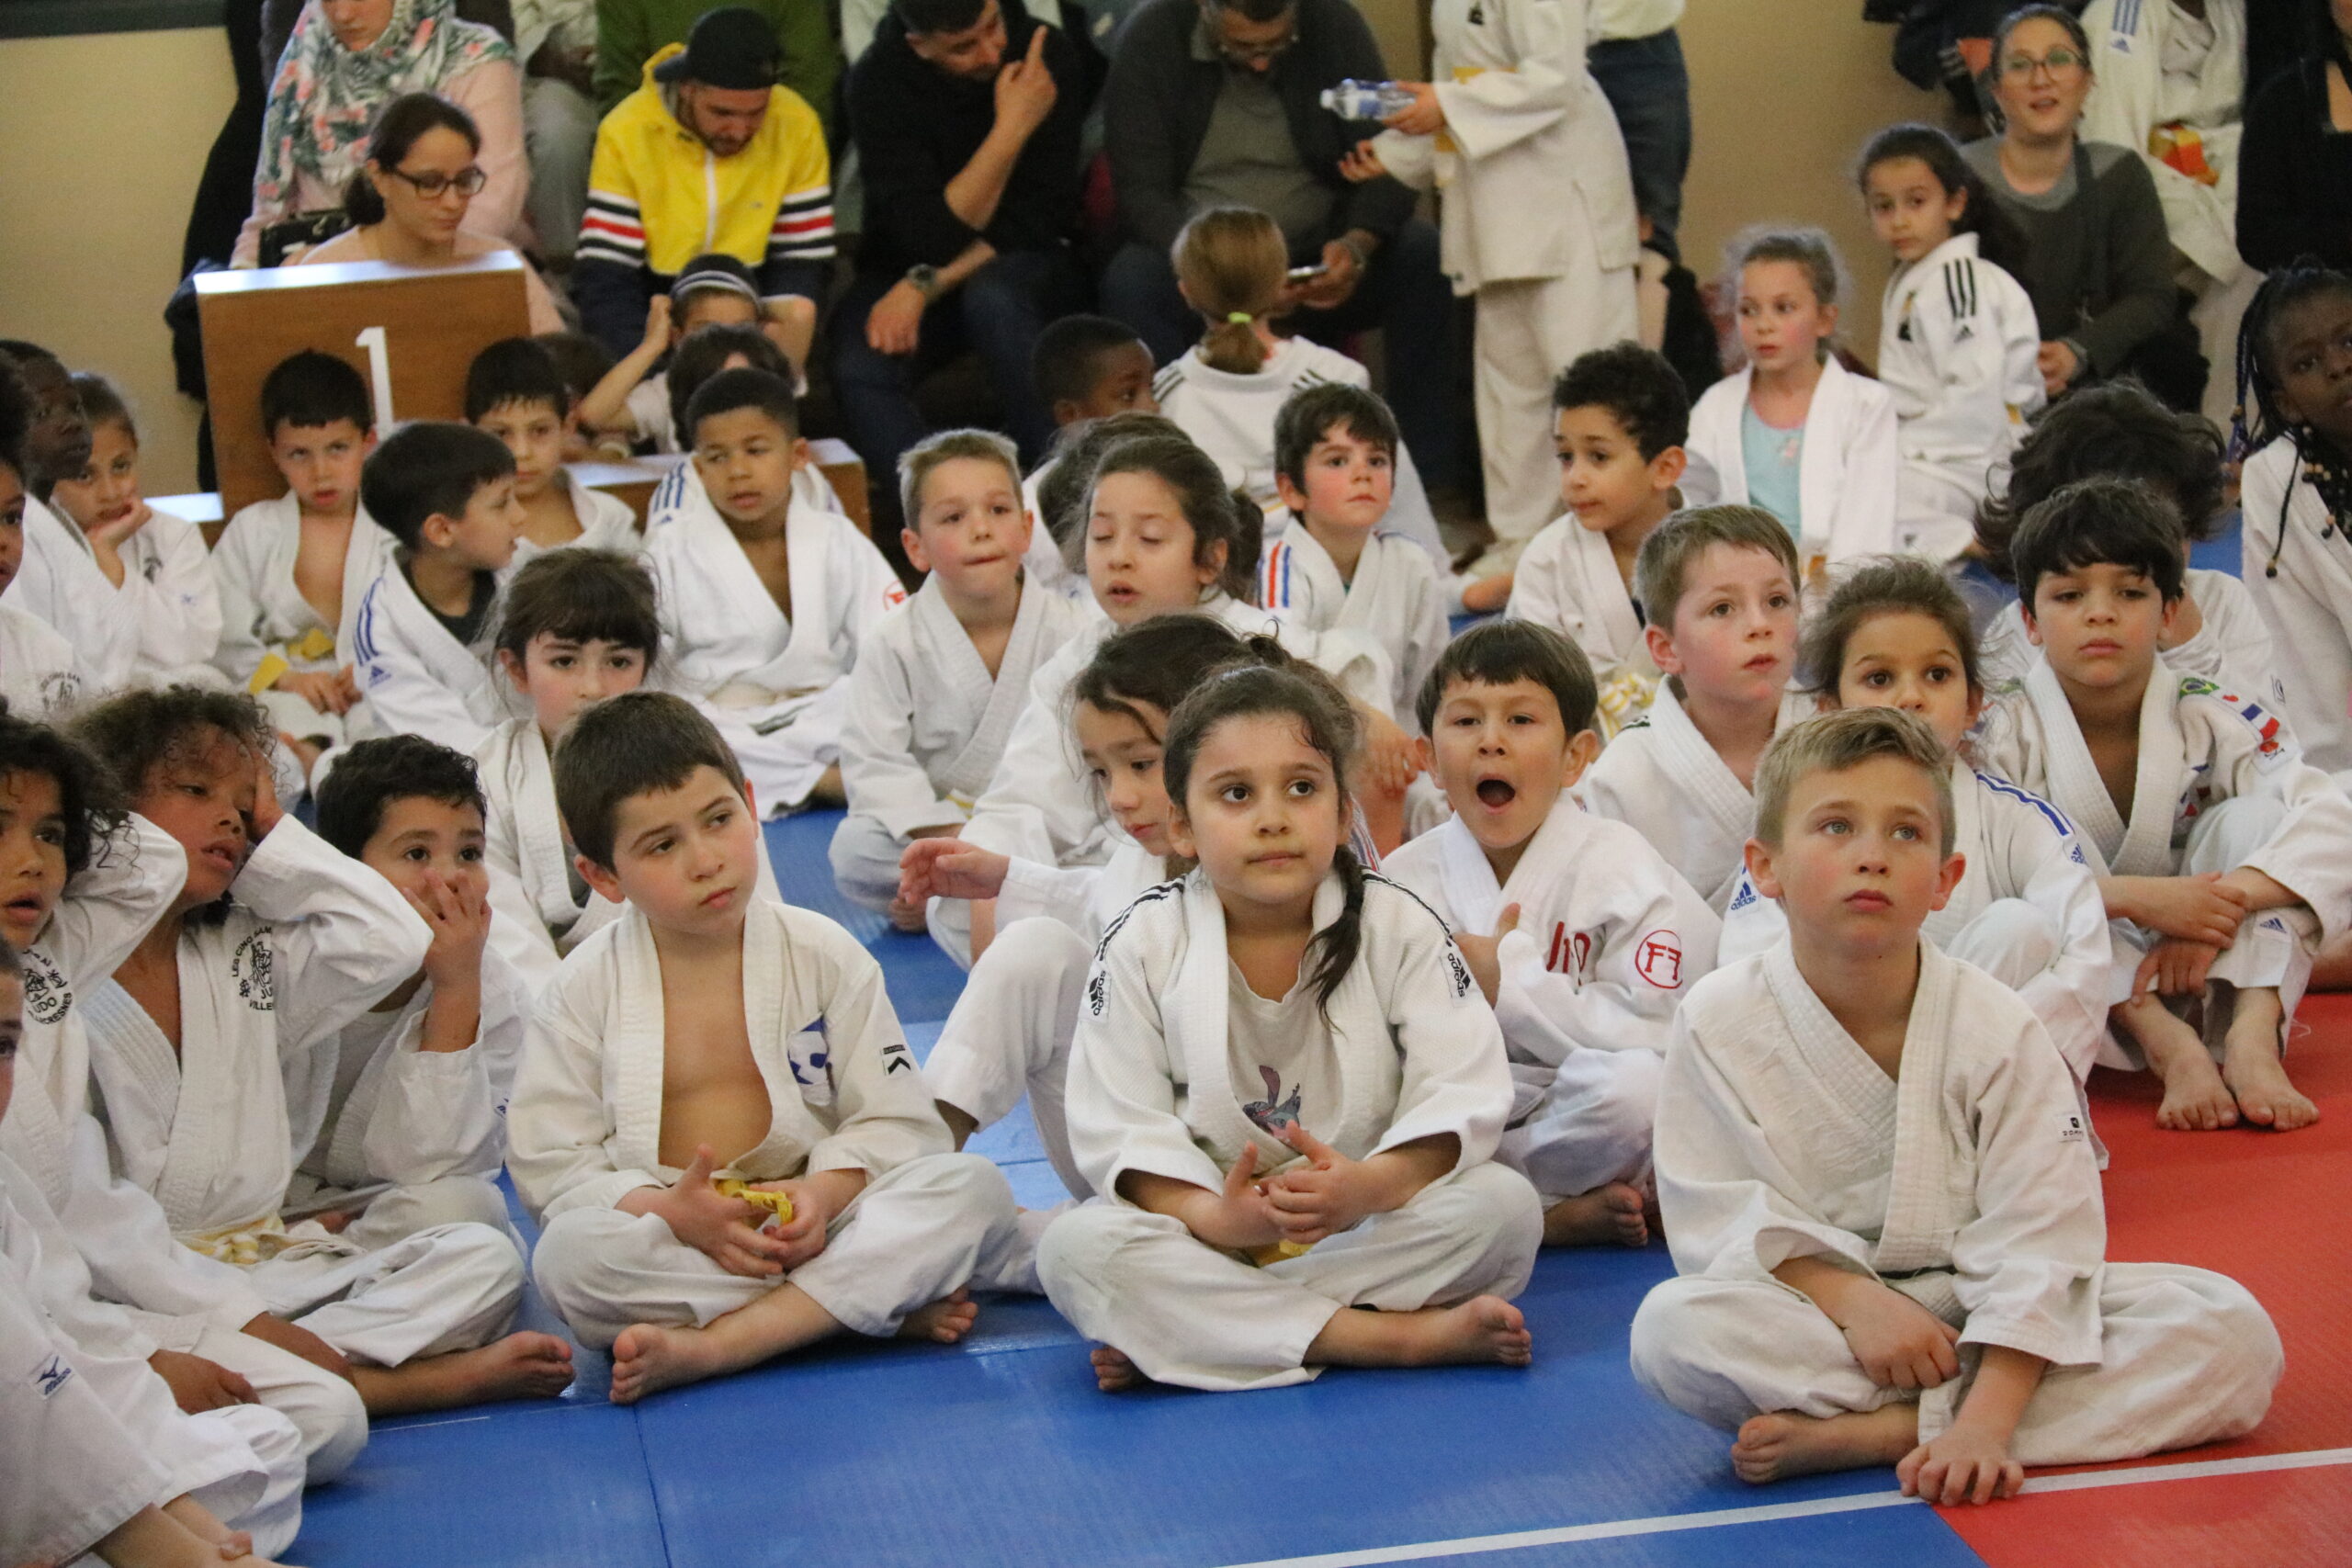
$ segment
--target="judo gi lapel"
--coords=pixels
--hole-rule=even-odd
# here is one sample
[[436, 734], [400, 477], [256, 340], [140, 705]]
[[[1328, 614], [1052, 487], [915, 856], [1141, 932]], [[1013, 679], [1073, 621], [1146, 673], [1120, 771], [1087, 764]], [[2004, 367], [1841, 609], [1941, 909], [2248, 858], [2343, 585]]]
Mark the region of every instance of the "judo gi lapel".
[[1612, 549], [1607, 536], [1571, 519], [1568, 561], [1578, 581], [1578, 600], [1594, 616], [1615, 658], [1642, 666], [1654, 680], [1657, 671], [1648, 657], [1638, 617], [1617, 568]]
[[555, 812], [535, 809], [532, 802], [553, 802], [551, 766], [545, 742], [534, 721], [526, 719], [503, 730], [500, 743], [502, 770], [509, 799], [509, 810], [527, 885], [536, 884], [534, 901], [544, 924], [554, 930], [565, 930], [582, 915], [582, 906], [572, 898], [570, 883], [570, 858], [564, 848], [560, 819]]
[[926, 635], [918, 635], [917, 647], [926, 652], [938, 649], [948, 667], [926, 670], [926, 677], [947, 688], [946, 696], [957, 711], [978, 715], [970, 737], [943, 770], [951, 789], [968, 806], [986, 787], [1028, 695], [1029, 676], [1035, 667], [1046, 613], [1047, 590], [1024, 576], [1014, 623], [1001, 659], [998, 676], [992, 677], [934, 581], [927, 582], [910, 600], [910, 611]]
[[2185, 768], [2176, 712], [2177, 680], [2160, 658], [2154, 665], [2141, 708], [2132, 814], [2127, 825], [2108, 792], [2056, 673], [2043, 659], [2029, 669], [2025, 685], [2046, 744], [2048, 793], [2053, 803], [2083, 829], [2112, 874], [2172, 874], [2171, 838]]
[[[1690, 720], [1679, 699], [1663, 689], [1649, 713], [1649, 725], [1660, 754], [1661, 770], [1676, 783], [1724, 834], [1744, 840], [1753, 821], [1754, 805], [1752, 796]], [[1713, 893], [1713, 889], [1701, 889], [1702, 897]]]

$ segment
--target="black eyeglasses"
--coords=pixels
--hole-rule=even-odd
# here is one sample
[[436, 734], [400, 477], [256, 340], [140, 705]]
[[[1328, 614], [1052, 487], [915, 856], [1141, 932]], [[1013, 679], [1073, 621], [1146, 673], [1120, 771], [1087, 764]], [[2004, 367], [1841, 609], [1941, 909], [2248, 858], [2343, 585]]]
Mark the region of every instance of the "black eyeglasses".
[[487, 174], [478, 165], [469, 165], [452, 175], [435, 170], [414, 175], [394, 167], [386, 171], [412, 186], [420, 196], [427, 199], [436, 198], [446, 191], [454, 188], [462, 196], [469, 198], [479, 194], [487, 185]]

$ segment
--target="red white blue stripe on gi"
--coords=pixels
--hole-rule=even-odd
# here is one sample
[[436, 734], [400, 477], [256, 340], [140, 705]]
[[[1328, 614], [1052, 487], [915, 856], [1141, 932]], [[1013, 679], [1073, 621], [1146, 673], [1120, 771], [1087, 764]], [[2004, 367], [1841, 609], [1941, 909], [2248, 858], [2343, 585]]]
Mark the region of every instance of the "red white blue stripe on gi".
[[1270, 609], [1289, 607], [1291, 601], [1293, 552], [1286, 544], [1277, 540], [1268, 547], [1261, 568], [1260, 607]]

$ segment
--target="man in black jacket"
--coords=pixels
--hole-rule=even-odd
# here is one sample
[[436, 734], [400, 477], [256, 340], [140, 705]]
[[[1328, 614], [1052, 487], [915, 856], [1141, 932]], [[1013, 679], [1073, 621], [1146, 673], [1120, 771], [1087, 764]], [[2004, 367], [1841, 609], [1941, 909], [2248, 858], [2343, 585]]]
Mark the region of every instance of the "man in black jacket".
[[1385, 330], [1390, 397], [1417, 466], [1432, 487], [1458, 482], [1457, 446], [1445, 405], [1451, 300], [1433, 227], [1413, 217], [1415, 196], [1391, 178], [1350, 185], [1338, 171], [1342, 155], [1378, 125], [1343, 121], [1319, 106], [1320, 94], [1347, 77], [1377, 82], [1388, 75], [1368, 26], [1349, 0], [1149, 0], [1122, 28], [1103, 92], [1105, 141], [1125, 240], [1101, 281], [1104, 309], [1137, 331], [1163, 364], [1197, 341], [1201, 325], [1177, 292], [1168, 253], [1179, 231], [1195, 209], [1232, 204], [1266, 210], [1284, 231], [1295, 265], [1326, 268], [1295, 290], [1298, 307], [1286, 324], [1301, 334], [1327, 344], [1375, 325]]
[[831, 326], [835, 379], [852, 442], [886, 496], [900, 454], [929, 433], [911, 396], [918, 378], [965, 346], [978, 351], [1025, 461], [1042, 458], [1054, 427], [1030, 380], [1030, 353], [1045, 324], [1084, 305], [1084, 284], [1069, 247], [1080, 204], [1079, 137], [1084, 107], [1077, 51], [1062, 34], [994, 0], [896, 0], [850, 74], [847, 110], [865, 183], [865, 229], [855, 277]]

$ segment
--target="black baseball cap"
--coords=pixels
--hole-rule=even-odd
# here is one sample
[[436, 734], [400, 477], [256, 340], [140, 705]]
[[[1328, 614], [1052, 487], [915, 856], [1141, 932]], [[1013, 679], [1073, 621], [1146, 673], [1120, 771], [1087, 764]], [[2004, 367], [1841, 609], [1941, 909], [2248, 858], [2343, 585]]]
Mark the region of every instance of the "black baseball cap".
[[684, 51], [654, 67], [654, 79], [664, 84], [690, 81], [726, 90], [770, 89], [779, 81], [779, 47], [772, 26], [760, 13], [744, 6], [726, 6], [705, 12], [695, 23]]

